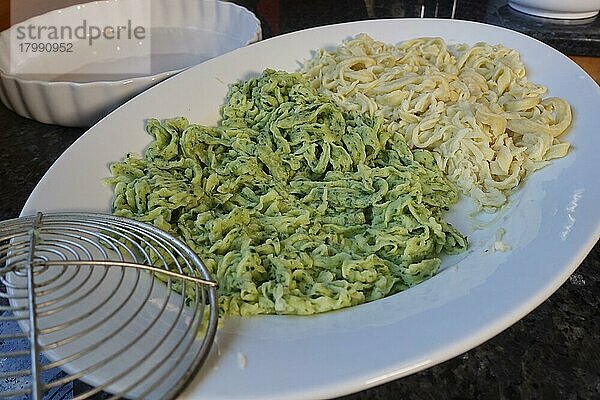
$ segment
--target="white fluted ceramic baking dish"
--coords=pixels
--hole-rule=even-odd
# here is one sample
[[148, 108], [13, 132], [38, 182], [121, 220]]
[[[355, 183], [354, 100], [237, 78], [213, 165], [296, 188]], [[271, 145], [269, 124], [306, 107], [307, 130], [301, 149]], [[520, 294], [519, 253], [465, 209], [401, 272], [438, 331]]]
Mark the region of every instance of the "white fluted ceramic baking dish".
[[[205, 60], [260, 40], [262, 36], [260, 21], [247, 9], [232, 3], [210, 0], [103, 0], [73, 6], [49, 12], [15, 25], [0, 34], [0, 99], [8, 108], [25, 117], [46, 123], [68, 126], [89, 127], [123, 103], [153, 85], [189, 67]], [[82, 26], [84, 21], [101, 26], [116, 24], [126, 19], [135, 22], [147, 20], [150, 25], [147, 30], [151, 46], [127, 49], [97, 41], [89, 46], [85, 43], [78, 47], [79, 56], [48, 52], [22, 52], [20, 46], [31, 37], [25, 37], [27, 26], [44, 27]], [[145, 63], [144, 67], [136, 68], [136, 63]]]

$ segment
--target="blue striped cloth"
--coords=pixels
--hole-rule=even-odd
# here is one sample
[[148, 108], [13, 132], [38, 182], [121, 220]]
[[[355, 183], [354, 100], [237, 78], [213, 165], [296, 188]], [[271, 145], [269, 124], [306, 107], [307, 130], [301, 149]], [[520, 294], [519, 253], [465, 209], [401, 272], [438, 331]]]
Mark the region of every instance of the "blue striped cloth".
[[[19, 395], [10, 397], [6, 397], [7, 393], [18, 391], [31, 389], [31, 377], [30, 373], [22, 374], [18, 376], [4, 377], [8, 373], [27, 370], [31, 370], [31, 362], [29, 356], [22, 356], [18, 357], [3, 357], [0, 361], [0, 373], [3, 377], [0, 381], [0, 398], [5, 398], [13, 400], [27, 400], [33, 397], [30, 395]], [[0, 353], [5, 354], [10, 354], [19, 351], [25, 351], [29, 349], [29, 340], [25, 337], [10, 338], [11, 335], [20, 335], [22, 332], [16, 321], [6, 321], [5, 318], [12, 316], [12, 312], [4, 310], [0, 314], [1, 319], [0, 326]], [[58, 387], [48, 390], [43, 397], [44, 400], [56, 400], [71, 399], [73, 396], [73, 383], [68, 383]], [[58, 368], [53, 368], [41, 373], [42, 381], [46, 383], [65, 377], [67, 374]], [[42, 366], [51, 362], [40, 353], [39, 359]], [[7, 307], [9, 302], [4, 298], [0, 298], [0, 305]]]

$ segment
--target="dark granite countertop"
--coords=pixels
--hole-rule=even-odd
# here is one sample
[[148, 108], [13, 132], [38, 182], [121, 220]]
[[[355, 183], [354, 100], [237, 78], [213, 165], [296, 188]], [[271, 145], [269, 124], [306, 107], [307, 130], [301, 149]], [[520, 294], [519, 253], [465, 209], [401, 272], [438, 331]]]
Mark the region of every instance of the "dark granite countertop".
[[581, 20], [564, 20], [536, 17], [515, 10], [508, 5], [506, 0], [419, 0], [415, 1], [395, 0], [345, 0], [333, 1], [311, 0], [298, 1], [292, 0], [240, 0], [236, 2], [256, 11], [263, 23], [265, 37], [321, 25], [357, 20], [381, 18], [450, 18], [482, 22], [507, 28], [529, 35], [553, 47], [567, 55], [600, 56], [600, 16]]
[[[457, 357], [421, 372], [383, 385], [341, 398], [345, 400], [394, 399], [600, 399], [600, 244], [597, 243], [578, 269], [547, 301], [511, 327], [485, 343]], [[375, 0], [370, 2], [347, 0], [318, 1], [314, 0], [262, 0], [260, 1], [237, 1], [254, 10], [262, 20], [266, 37], [313, 26], [370, 18], [411, 17], [443, 17], [482, 21], [512, 28], [534, 36], [568, 54], [599, 55], [600, 26], [598, 20], [587, 21], [582, 25], [568, 25], [527, 17], [509, 8], [504, 2], [487, 1], [428, 1], [412, 2], [396, 0]], [[22, 118], [0, 105], [0, 180], [0, 220], [17, 216], [34, 186], [60, 154], [82, 134], [85, 130], [46, 125]]]
[[564, 20], [536, 17], [522, 13], [513, 9], [501, 0], [491, 0], [488, 5], [486, 15], [482, 22], [515, 30], [533, 37], [557, 49], [567, 55], [600, 56], [600, 17], [595, 17], [582, 20]]

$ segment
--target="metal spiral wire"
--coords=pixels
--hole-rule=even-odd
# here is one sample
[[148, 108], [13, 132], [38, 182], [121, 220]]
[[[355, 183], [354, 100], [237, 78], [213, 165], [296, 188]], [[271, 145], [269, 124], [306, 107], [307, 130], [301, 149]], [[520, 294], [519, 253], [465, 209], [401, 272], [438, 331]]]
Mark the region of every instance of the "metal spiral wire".
[[[218, 318], [216, 284], [199, 258], [179, 240], [150, 225], [109, 215], [88, 213], [50, 213], [0, 222], [0, 298], [1, 323], [17, 323], [20, 329], [15, 332], [0, 334], [0, 343], [28, 340], [29, 348], [0, 352], [6, 366], [27, 364], [26, 368], [0, 368], [0, 379], [28, 378], [29, 384], [18, 389], [0, 393], [0, 398], [24, 398], [43, 399], [45, 394], [71, 382], [82, 381], [88, 384], [89, 390], [74, 397], [78, 399], [90, 398], [105, 391], [112, 398], [169, 399], [180, 393], [202, 365], [214, 340]], [[65, 371], [58, 375], [49, 372], [57, 369]]]

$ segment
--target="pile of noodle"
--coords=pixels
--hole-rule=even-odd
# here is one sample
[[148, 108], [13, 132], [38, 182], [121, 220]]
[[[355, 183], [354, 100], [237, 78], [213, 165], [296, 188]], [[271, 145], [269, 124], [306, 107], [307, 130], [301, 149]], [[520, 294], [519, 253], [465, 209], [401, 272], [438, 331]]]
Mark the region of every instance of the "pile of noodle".
[[364, 34], [345, 42], [333, 51], [319, 50], [313, 58], [304, 64], [303, 73], [319, 91], [333, 98], [342, 108], [373, 116], [383, 117], [388, 131], [402, 134], [411, 148], [432, 150], [438, 165], [461, 190], [475, 201], [479, 209], [494, 211], [506, 204], [508, 196], [528, 175], [549, 163], [553, 159], [565, 156], [569, 149], [569, 144], [560, 140], [572, 121], [569, 103], [559, 98], [545, 97], [546, 88], [528, 81], [524, 66], [517, 51], [498, 45], [479, 43], [473, 46], [461, 45], [450, 47], [441, 38], [421, 38], [402, 42], [396, 46], [382, 43]]

